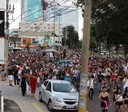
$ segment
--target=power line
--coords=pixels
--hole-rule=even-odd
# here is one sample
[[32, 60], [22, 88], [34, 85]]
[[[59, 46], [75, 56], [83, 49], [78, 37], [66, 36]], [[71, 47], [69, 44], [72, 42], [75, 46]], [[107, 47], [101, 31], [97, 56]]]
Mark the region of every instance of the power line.
[[[63, 8], [60, 10], [59, 11], [56, 15], [51, 17], [52, 18], [48, 20], [50, 20], [55, 17], [59, 14], [66, 10], [70, 8], [71, 6], [66, 7], [68, 8], [63, 9]], [[32, 22], [27, 26], [29, 26], [34, 23], [36, 22], [34, 21]], [[44, 19], [39, 19], [41, 20], [38, 20], [38, 22], [43, 20]], [[38, 19], [39, 17], [35, 18]], [[48, 15], [50, 15], [49, 13]], [[43, 16], [39, 16], [41, 17]], [[48, 19], [47, 17], [46, 19]], [[33, 20], [35, 20], [34, 18]], [[51, 13], [52, 13], [52, 12], [51, 11]], [[46, 14], [46, 16], [47, 16], [47, 15]], [[26, 26], [25, 25], [25, 27], [26, 27]]]
[[[57, 15], [53, 16], [50, 18], [49, 19], [49, 20], [46, 21], [35, 27], [40, 27], [38, 26], [42, 25], [47, 22], [52, 18], [53, 18]], [[70, 11], [69, 11], [65, 13], [61, 13], [64, 14], [78, 10], [78, 9]], [[32, 29], [30, 29], [26, 31], [21, 34], [21, 35], [26, 33], [27, 32], [28, 32]], [[29, 24], [28, 26], [30, 26]]]

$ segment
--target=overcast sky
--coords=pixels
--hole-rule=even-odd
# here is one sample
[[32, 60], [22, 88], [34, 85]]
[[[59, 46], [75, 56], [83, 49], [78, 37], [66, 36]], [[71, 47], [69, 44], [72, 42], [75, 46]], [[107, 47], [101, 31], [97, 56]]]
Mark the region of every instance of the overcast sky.
[[[20, 0], [10, 0], [10, 4], [14, 4], [15, 8], [15, 11], [13, 15], [13, 19], [14, 19], [21, 15], [21, 7]], [[81, 10], [79, 10], [79, 26], [78, 27], [79, 31], [78, 29], [80, 39], [81, 39], [83, 34], [82, 35], [83, 21], [83, 17], [81, 16], [82, 14], [81, 15]], [[18, 19], [11, 24], [10, 25], [10, 29], [16, 28], [20, 28], [19, 27], [20, 18]], [[12, 22], [12, 15], [10, 15], [10, 22]]]

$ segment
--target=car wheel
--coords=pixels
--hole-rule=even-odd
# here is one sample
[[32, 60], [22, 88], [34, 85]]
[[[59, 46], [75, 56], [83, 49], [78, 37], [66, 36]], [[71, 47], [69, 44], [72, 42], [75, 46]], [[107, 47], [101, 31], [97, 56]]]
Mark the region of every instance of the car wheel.
[[49, 101], [47, 105], [48, 110], [50, 111], [54, 110], [52, 108], [52, 103], [49, 99]]
[[39, 94], [39, 101], [42, 102], [42, 96], [40, 91]]

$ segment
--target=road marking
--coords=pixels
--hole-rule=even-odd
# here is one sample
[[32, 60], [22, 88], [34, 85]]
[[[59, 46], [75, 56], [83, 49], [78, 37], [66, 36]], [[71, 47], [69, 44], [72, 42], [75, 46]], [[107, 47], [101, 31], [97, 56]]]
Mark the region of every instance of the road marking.
[[38, 100], [40, 98], [36, 95], [33, 96]]
[[38, 106], [38, 102], [36, 102], [31, 104], [35, 105], [34, 106], [38, 111], [39, 112], [43, 112], [43, 110]]

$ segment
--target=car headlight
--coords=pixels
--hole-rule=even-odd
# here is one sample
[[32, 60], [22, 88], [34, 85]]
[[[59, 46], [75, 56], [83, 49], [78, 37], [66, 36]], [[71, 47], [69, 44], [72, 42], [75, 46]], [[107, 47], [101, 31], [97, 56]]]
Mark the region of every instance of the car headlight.
[[53, 100], [57, 102], [62, 102], [62, 99], [55, 97], [53, 97]]

